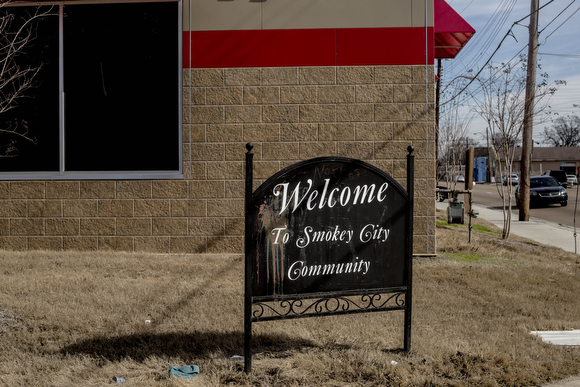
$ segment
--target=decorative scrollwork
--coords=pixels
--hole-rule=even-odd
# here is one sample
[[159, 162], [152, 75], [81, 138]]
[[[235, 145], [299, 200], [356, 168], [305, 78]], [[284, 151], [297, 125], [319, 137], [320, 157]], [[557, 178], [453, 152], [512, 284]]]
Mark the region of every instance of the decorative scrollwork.
[[343, 295], [332, 295], [315, 298], [297, 298], [269, 301], [262, 301], [254, 302], [252, 306], [252, 317], [253, 321], [258, 321], [307, 317], [318, 315], [327, 315], [357, 313], [372, 311], [405, 309], [405, 292], [398, 292], [387, 294], [369, 294], [342, 296]]

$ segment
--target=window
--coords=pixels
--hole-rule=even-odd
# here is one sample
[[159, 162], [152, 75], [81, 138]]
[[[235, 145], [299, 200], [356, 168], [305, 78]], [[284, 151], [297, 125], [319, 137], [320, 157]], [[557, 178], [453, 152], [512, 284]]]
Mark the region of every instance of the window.
[[[48, 14], [34, 22], [34, 38], [23, 54], [15, 59], [20, 67], [40, 69], [26, 98], [20, 98], [16, 107], [0, 115], [0, 178], [175, 178], [181, 176], [181, 137], [180, 2], [160, 2], [156, 3], [142, 3], [65, 5], [39, 8]], [[11, 13], [21, 20], [38, 11], [37, 7], [13, 7], [2, 10]]]

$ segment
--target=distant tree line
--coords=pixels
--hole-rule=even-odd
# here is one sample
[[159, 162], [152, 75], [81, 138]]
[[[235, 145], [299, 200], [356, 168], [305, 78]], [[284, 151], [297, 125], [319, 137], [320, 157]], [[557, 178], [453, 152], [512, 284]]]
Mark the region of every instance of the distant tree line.
[[573, 114], [572, 116], [560, 117], [554, 120], [554, 122], [551, 128], [545, 127], [541, 135], [543, 139], [543, 143], [553, 147], [575, 147], [580, 145], [580, 118]]

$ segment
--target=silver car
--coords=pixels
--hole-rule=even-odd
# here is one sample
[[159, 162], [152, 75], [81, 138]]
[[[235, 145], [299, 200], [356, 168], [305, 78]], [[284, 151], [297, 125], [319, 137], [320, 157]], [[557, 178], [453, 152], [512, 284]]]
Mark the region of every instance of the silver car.
[[504, 175], [502, 181], [503, 185], [507, 185], [509, 180], [509, 182], [512, 185], [518, 185], [519, 183], [519, 176], [516, 174], [511, 174], [508, 176]]

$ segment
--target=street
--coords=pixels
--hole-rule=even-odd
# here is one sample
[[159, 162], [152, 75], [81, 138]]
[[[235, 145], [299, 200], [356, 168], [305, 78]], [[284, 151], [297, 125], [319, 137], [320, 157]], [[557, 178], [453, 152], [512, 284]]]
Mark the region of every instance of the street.
[[[530, 209], [530, 217], [538, 218], [570, 227], [574, 226], [574, 213], [576, 205], [577, 189], [578, 186], [573, 186], [573, 188], [568, 188], [568, 204], [565, 208], [558, 205], [551, 205], [547, 207], [536, 207]], [[473, 200], [474, 204], [481, 205], [495, 209], [502, 209], [502, 200], [498, 193], [498, 188], [501, 189], [501, 186], [496, 187], [495, 184], [475, 184], [473, 191]], [[512, 209], [514, 214], [518, 215], [519, 211], [515, 203], [515, 186], [513, 186], [511, 195], [512, 203]], [[580, 217], [577, 213], [577, 224], [580, 228]], [[457, 189], [463, 189], [463, 185], [458, 184]]]

